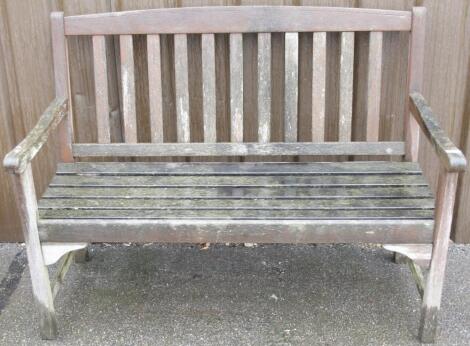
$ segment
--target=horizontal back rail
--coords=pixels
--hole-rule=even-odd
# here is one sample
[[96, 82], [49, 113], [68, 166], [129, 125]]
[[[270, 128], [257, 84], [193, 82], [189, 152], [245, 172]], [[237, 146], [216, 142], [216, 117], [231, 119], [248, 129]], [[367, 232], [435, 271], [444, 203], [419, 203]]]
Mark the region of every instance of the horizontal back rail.
[[272, 32], [352, 31], [409, 31], [411, 27], [411, 13], [407, 11], [332, 7], [282, 6], [223, 6], [218, 7], [204, 7], [157, 9], [106, 13], [93, 14], [65, 17], [65, 35], [103, 35], [146, 34], [227, 33]]
[[395, 155], [404, 155], [404, 142], [333, 142], [313, 143], [309, 142], [287, 143], [272, 143], [158, 143], [146, 144], [142, 143], [136, 144], [117, 143], [113, 144], [74, 144], [72, 148], [74, 157], [106, 157], [119, 156], [144, 157], [167, 156], [239, 156], [252, 155], [256, 156], [279, 155]]

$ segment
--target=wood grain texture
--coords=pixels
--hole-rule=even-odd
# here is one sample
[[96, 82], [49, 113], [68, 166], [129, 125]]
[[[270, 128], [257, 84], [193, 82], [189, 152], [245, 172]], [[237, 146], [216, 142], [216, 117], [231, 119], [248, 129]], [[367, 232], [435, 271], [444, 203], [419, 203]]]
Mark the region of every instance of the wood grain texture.
[[110, 144], [73, 144], [73, 154], [77, 157], [118, 156], [127, 157], [176, 156], [239, 156], [254, 155], [258, 156], [273, 155], [404, 155], [404, 142], [329, 142], [313, 143], [309, 142], [287, 143], [245, 143], [181, 143], [143, 144], [145, 143], [133, 144], [116, 143]]
[[[6, 45], [11, 44], [12, 63], [6, 65], [21, 67], [8, 70], [9, 80], [18, 80], [19, 92], [15, 91], [14, 83], [8, 88], [13, 111], [1, 114], [16, 114], [10, 118], [13, 125], [12, 132], [5, 127], [0, 129], [2, 140], [13, 134], [13, 142], [3, 149], [4, 154], [33, 127], [42, 111], [53, 97], [53, 79], [50, 49], [49, 13], [55, 9], [64, 10], [66, 15], [137, 9], [166, 6], [180, 6], [188, 3], [166, 3], [137, 1], [117, 2], [99, 1], [91, 3], [69, 1], [54, 8], [46, 1], [35, 2], [31, 11], [26, 3], [10, 2], [4, 6], [7, 10], [2, 23], [11, 29], [9, 38], [8, 30], [2, 30], [2, 37], [8, 37]], [[468, 68], [466, 58], [469, 46], [468, 41], [464, 39], [469, 27], [465, 22], [465, 14], [469, 5], [467, 1], [457, 0], [450, 7], [443, 3], [424, 0], [423, 4], [429, 13], [427, 26], [426, 55], [423, 92], [438, 116], [440, 122], [458, 146], [460, 134], [464, 134], [468, 126], [462, 123]], [[382, 120], [380, 134], [381, 140], [403, 140], [401, 120], [405, 113], [406, 77], [402, 72], [406, 69], [407, 33], [384, 33], [384, 77], [382, 91], [381, 112]], [[69, 37], [69, 55], [72, 60], [72, 96], [76, 139], [80, 142], [95, 142], [96, 125], [95, 121], [91, 38], [85, 37]], [[311, 76], [311, 43], [311, 33], [301, 33], [299, 69], [305, 72], [300, 73], [299, 108], [299, 140], [310, 141], [311, 125], [311, 94], [308, 83]], [[162, 73], [164, 80], [164, 135], [167, 141], [176, 141], [176, 130], [174, 94], [173, 39], [162, 34]], [[122, 142], [121, 117], [116, 79], [119, 72], [119, 51], [119, 44], [113, 45], [113, 39], [107, 39], [112, 142]], [[462, 242], [468, 229], [465, 210], [467, 195], [466, 183], [461, 193], [460, 213], [456, 225], [456, 237]], [[410, 10], [414, 1], [360, 1], [359, 7], [377, 7]], [[244, 138], [249, 141], [256, 141], [256, 103], [245, 102], [245, 125], [248, 136], [255, 129], [254, 137]], [[41, 154], [35, 165], [35, 177], [39, 179], [42, 186], [48, 181], [47, 173], [54, 161]], [[432, 181], [436, 175], [436, 162], [424, 141], [421, 162]], [[217, 110], [231, 112], [223, 96], [227, 93], [222, 83], [217, 86]], [[357, 128], [356, 119], [362, 117], [363, 112], [358, 109], [355, 95], [353, 119], [353, 140], [364, 140]], [[223, 54], [224, 35], [217, 35], [218, 62], [228, 60]], [[229, 139], [223, 137], [231, 128], [219, 121], [217, 130], [222, 142]], [[144, 131], [142, 139], [150, 138], [148, 123], [142, 122], [138, 129]], [[39, 53], [46, 69], [37, 70], [34, 61]], [[354, 71], [354, 83], [366, 76], [367, 71]], [[328, 116], [335, 107], [333, 98], [328, 98], [326, 107]], [[327, 123], [327, 138], [334, 138], [336, 130]], [[146, 98], [138, 97], [138, 108], [145, 111]], [[229, 71], [228, 64], [218, 64], [217, 71]], [[312, 1], [311, 5], [331, 5], [329, 1]], [[283, 108], [277, 109], [277, 103], [273, 103], [273, 112], [282, 112]], [[0, 234], [9, 236], [6, 224]], [[138, 55], [145, 52], [136, 46], [136, 60]], [[249, 82], [245, 86], [250, 94], [256, 94], [256, 89], [250, 92]], [[344, 1], [341, 6], [351, 6], [352, 2]], [[15, 96], [22, 103], [15, 107]], [[356, 47], [355, 51], [360, 53], [363, 49]], [[335, 59], [328, 47], [328, 55]], [[279, 91], [273, 89], [273, 95], [278, 95]], [[139, 118], [146, 117], [148, 113], [142, 113]], [[273, 126], [273, 134], [280, 131]], [[195, 137], [202, 139], [202, 132]], [[252, 5], [258, 5], [263, 3], [256, 1]], [[30, 39], [34, 32], [36, 40]], [[2, 209], [7, 209], [6, 205], [2, 203]], [[142, 83], [147, 79], [140, 76]], [[247, 73], [252, 67], [245, 67]], [[250, 79], [250, 75], [246, 73], [245, 78]], [[466, 174], [461, 181], [466, 182]], [[274, 60], [272, 64], [281, 64]], [[448, 24], [452, 17], [452, 25]], [[448, 92], [442, 93], [443, 88]], [[256, 76], [256, 69], [252, 75]]]
[[325, 104], [326, 82], [326, 32], [315, 32], [313, 35], [313, 51], [312, 74], [312, 142], [323, 142], [325, 139]]
[[18, 174], [24, 172], [25, 170], [30, 164], [32, 160], [47, 141], [50, 134], [59, 124], [67, 114], [68, 100], [63, 98], [56, 98], [45, 111], [36, 125], [20, 143], [11, 151], [5, 156], [3, 163], [4, 167], [10, 171]]
[[[69, 76], [67, 52], [67, 44], [64, 29], [64, 12], [53, 12], [51, 15], [51, 30], [53, 54], [54, 74], [56, 97], [66, 98], [70, 100], [69, 87]], [[57, 149], [59, 160], [65, 162], [73, 162], [73, 159], [71, 147], [73, 136], [73, 122], [72, 115], [67, 114], [64, 122], [59, 125], [58, 132], [58, 137], [59, 141]]]
[[299, 46], [298, 33], [285, 33], [285, 82], [284, 93], [285, 97], [284, 104], [284, 142], [296, 142], [298, 133], [298, 93], [299, 83], [298, 78]]
[[162, 70], [160, 40], [160, 35], [147, 35], [147, 42], [148, 66], [149, 95], [150, 127], [151, 141], [157, 143], [163, 142], [164, 135], [163, 114], [162, 83]]
[[243, 142], [243, 39], [242, 34], [230, 34], [230, 90], [230, 101], [231, 123], [231, 133], [230, 137], [232, 142]]
[[352, 117], [353, 87], [354, 49], [354, 33], [350, 33], [342, 32], [341, 37], [340, 75], [339, 108], [338, 135], [338, 141], [350, 141], [352, 138]]
[[98, 143], [110, 143], [110, 123], [109, 121], [110, 113], [108, 97], [108, 77], [107, 68], [106, 45], [104, 36], [93, 36], [93, 49], [94, 65], [96, 109], [97, 123], [97, 137]]
[[436, 208], [435, 225], [433, 237], [433, 248], [431, 262], [422, 303], [420, 328], [419, 329], [419, 334], [421, 341], [427, 343], [435, 341], [437, 329], [437, 313], [439, 312], [447, 258], [449, 240], [452, 222], [453, 209], [458, 178], [457, 172], [445, 172], [441, 171], [438, 182], [438, 188], [436, 198]]
[[190, 142], [190, 125], [189, 102], [188, 75], [188, 58], [187, 39], [187, 35], [179, 34], [174, 37], [175, 43], [175, 81], [176, 95], [177, 125], [177, 136], [178, 142]]
[[257, 63], [258, 71], [258, 141], [265, 144], [271, 140], [271, 33], [260, 33], [258, 36], [258, 65]]
[[411, 112], [422, 131], [433, 146], [441, 162], [447, 171], [463, 171], [466, 169], [467, 163], [466, 159], [462, 152], [456, 147], [438, 124], [431, 108], [429, 107], [424, 98], [420, 93], [414, 92], [410, 94], [410, 104]]
[[226, 175], [260, 175], [264, 174], [291, 175], [300, 175], [306, 173], [335, 174], [387, 174], [385, 173], [393, 174], [397, 173], [410, 174], [421, 174], [421, 169], [417, 163], [407, 162], [367, 161], [338, 162], [307, 163], [307, 162], [298, 163], [276, 162], [250, 162], [238, 163], [214, 162], [209, 164], [205, 163], [171, 163], [137, 162], [130, 163], [124, 162], [78, 162], [74, 164], [60, 163], [57, 168], [57, 174], [61, 174], [65, 175], [70, 174], [115, 175], [136, 175], [143, 174], [166, 175], [203, 175], [210, 174], [215, 175], [219, 174]]
[[55, 339], [57, 335], [57, 324], [48, 272], [42, 255], [41, 246], [37, 225], [38, 209], [31, 166], [28, 164], [24, 172], [13, 176], [16, 190], [15, 196], [18, 208], [20, 212], [23, 232], [30, 271], [32, 285], [33, 295], [36, 305], [39, 310], [40, 320], [40, 331], [42, 339]]
[[[223, 6], [225, 7], [212, 7], [172, 9], [161, 9], [123, 12], [118, 16], [111, 14], [98, 14], [82, 16], [74, 16], [66, 18], [65, 27], [67, 35], [122, 34], [175, 33], [173, 34], [194, 33], [261, 32], [293, 32], [332, 31], [409, 30], [411, 25], [411, 16], [409, 12], [380, 10], [318, 7], [274, 6], [239, 7]], [[210, 21], [203, 20], [211, 17]]]
[[213, 34], [203, 34], [201, 39], [202, 49], [202, 62], [203, 94], [203, 120], [204, 142], [217, 142], [216, 123], [216, 80], [215, 57], [215, 40]]
[[135, 80], [134, 65], [133, 40], [132, 35], [122, 35], [119, 37], [120, 49], [121, 77], [123, 114], [123, 129], [124, 139], [126, 143], [137, 143], [137, 132], [136, 109]]
[[367, 79], [368, 83], [367, 92], [367, 120], [366, 141], [379, 141], [380, 110], [381, 89], [382, 71], [382, 52], [383, 32], [371, 32], [370, 35], [368, 63], [368, 75]]
[[[415, 7], [413, 10], [413, 16], [409, 56], [409, 92], [422, 92], [423, 75], [424, 71], [425, 39], [425, 23], [426, 9]], [[419, 126], [414, 117], [411, 117], [409, 112], [405, 112], [405, 131], [407, 151], [406, 155], [406, 159], [412, 161], [417, 161], [419, 152]]]
[[249, 239], [257, 243], [329, 243], [336, 239], [340, 239], [344, 242], [389, 242], [398, 243], [402, 242], [427, 243], [431, 240], [432, 221], [414, 220], [398, 220], [394, 221], [374, 220], [360, 220], [356, 221], [346, 220], [302, 220], [298, 221], [286, 220], [267, 220], [263, 221], [251, 220], [216, 220], [212, 221], [200, 220], [51, 220], [40, 220], [39, 225], [41, 240], [64, 242], [81, 241], [128, 242], [132, 241], [141, 242], [182, 242], [201, 243], [205, 242], [218, 243], [241, 243]]

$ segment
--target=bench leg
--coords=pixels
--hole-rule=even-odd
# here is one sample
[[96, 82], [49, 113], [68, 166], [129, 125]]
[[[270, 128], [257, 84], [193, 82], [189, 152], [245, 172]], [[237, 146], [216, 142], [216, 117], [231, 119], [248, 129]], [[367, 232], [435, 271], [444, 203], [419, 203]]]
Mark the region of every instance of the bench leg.
[[30, 243], [31, 244], [26, 244], [28, 255], [28, 259], [32, 284], [33, 294], [34, 298], [39, 309], [40, 319], [40, 333], [42, 338], [48, 340], [54, 340], [57, 336], [57, 326], [55, 310], [54, 309], [52, 292], [49, 277], [48, 270], [43, 261], [40, 247]]
[[40, 313], [40, 332], [43, 339], [55, 339], [57, 335], [57, 326], [52, 293], [48, 271], [44, 261], [37, 226], [37, 202], [31, 168], [29, 164], [25, 171], [22, 173], [14, 175], [14, 180], [16, 192], [16, 197], [18, 208], [20, 212], [22, 227], [26, 248], [32, 284], [33, 296]]
[[439, 312], [447, 258], [449, 239], [451, 228], [453, 209], [455, 198], [455, 194], [458, 177], [458, 173], [450, 173], [442, 172], [439, 177], [436, 201], [435, 224], [432, 255], [431, 262], [426, 284], [421, 311], [421, 318], [419, 330], [419, 336], [422, 343], [433, 343], [436, 339]]

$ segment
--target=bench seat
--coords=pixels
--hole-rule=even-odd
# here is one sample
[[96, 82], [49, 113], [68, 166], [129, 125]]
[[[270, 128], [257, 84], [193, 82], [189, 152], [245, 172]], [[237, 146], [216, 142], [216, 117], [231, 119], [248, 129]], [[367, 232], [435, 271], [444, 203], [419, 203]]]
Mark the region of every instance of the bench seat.
[[431, 243], [434, 220], [434, 200], [430, 189], [417, 163], [403, 162], [367, 162], [294, 163], [83, 163], [59, 164], [56, 174], [39, 203], [39, 229], [41, 240], [63, 242], [91, 242], [96, 241], [117, 242], [138, 241], [199, 242], [263, 242], [267, 243], [352, 242]]

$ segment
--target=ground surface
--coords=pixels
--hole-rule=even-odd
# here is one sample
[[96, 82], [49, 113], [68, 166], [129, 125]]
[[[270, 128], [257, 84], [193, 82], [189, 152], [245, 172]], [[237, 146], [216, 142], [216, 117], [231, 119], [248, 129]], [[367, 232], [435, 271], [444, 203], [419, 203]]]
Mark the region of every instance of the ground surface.
[[[60, 335], [56, 342], [41, 342], [37, 332], [37, 313], [32, 301], [30, 280], [23, 246], [15, 244], [0, 244], [0, 345], [7, 345], [419, 345], [416, 338], [420, 304], [419, 296], [406, 266], [392, 263], [390, 253], [378, 247], [353, 245], [313, 246], [264, 245], [253, 248], [242, 247], [212, 246], [206, 251], [195, 245], [108, 246], [95, 244], [91, 249], [91, 262], [73, 265], [56, 300]], [[438, 345], [470, 345], [470, 246], [451, 246], [441, 317], [441, 330]]]

